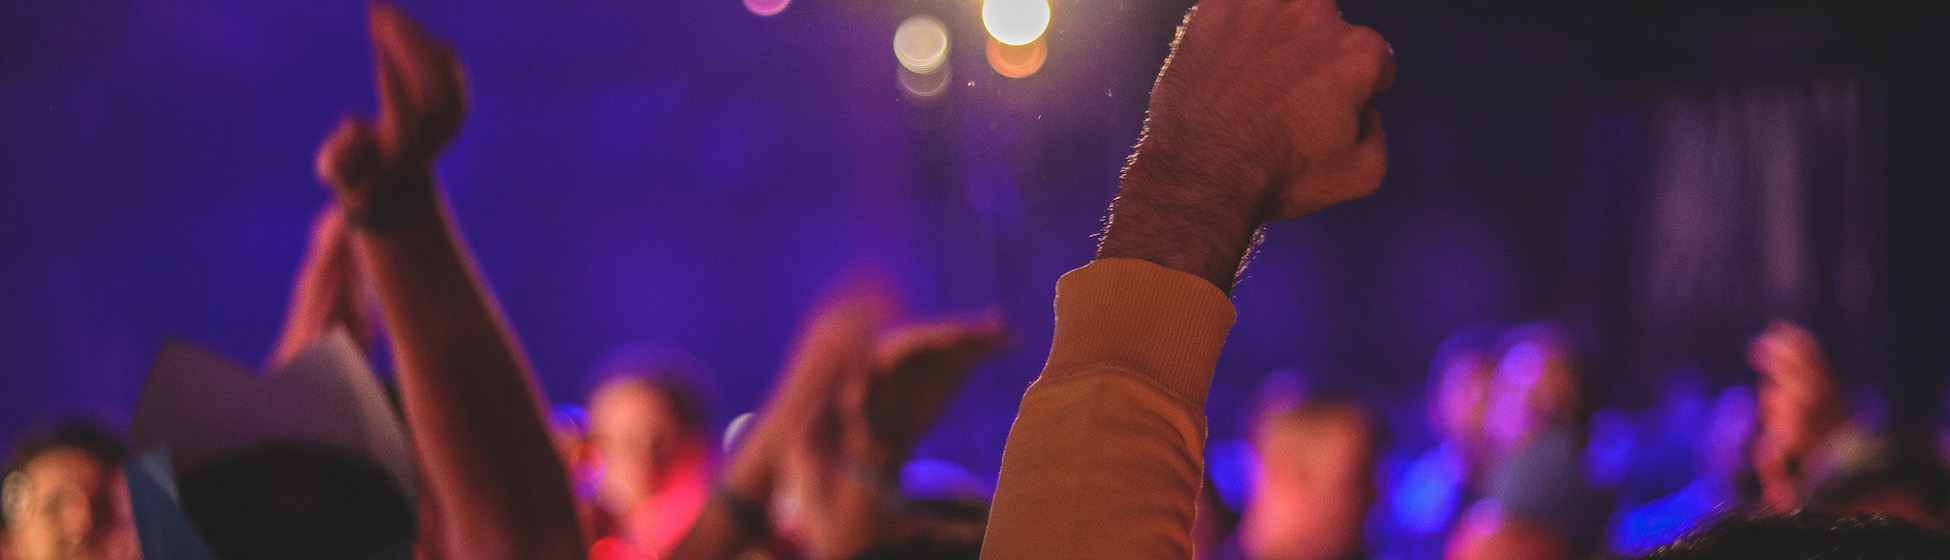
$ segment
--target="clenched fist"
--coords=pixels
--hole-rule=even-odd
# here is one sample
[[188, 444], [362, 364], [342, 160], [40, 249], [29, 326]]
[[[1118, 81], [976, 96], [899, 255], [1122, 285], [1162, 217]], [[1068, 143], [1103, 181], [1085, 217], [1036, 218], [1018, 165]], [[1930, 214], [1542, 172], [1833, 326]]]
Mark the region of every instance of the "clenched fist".
[[1372, 192], [1379, 184], [1387, 165], [1379, 115], [1370, 101], [1393, 83], [1392, 50], [1376, 31], [1343, 22], [1333, 0], [1205, 0], [1188, 14], [1154, 87], [1144, 134], [1125, 174], [1114, 215], [1098, 257], [1139, 257], [1200, 275], [1226, 290], [1260, 223], [1298, 217]]
[[321, 178], [333, 187], [349, 220], [368, 228], [388, 226], [423, 215], [432, 208], [432, 167], [434, 157], [455, 138], [468, 106], [464, 74], [454, 50], [425, 31], [395, 7], [377, 1], [370, 7], [369, 24], [376, 60], [376, 80], [381, 113], [373, 123], [352, 116], [343, 119], [317, 155], [317, 170]]

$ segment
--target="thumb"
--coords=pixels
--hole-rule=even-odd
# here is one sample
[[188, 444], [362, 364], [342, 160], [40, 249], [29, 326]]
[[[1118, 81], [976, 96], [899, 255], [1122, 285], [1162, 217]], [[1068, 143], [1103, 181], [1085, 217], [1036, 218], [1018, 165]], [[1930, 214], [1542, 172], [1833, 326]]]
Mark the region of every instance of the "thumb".
[[320, 148], [315, 162], [316, 172], [321, 180], [340, 190], [351, 190], [355, 185], [369, 177], [379, 166], [380, 155], [371, 128], [362, 121], [354, 117], [348, 116], [342, 119]]

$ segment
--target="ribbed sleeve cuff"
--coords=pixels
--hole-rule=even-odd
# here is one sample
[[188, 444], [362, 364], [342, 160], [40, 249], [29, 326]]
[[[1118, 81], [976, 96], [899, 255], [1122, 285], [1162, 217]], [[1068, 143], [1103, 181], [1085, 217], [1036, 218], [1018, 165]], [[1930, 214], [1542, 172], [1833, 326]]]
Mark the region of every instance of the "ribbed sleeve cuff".
[[1202, 407], [1209, 390], [1219, 354], [1236, 313], [1230, 299], [1206, 279], [1143, 260], [1114, 258], [1098, 260], [1065, 274], [1057, 284], [1055, 335], [1044, 376], [1050, 378], [1092, 370], [1084, 367], [1105, 362], [1120, 362], [1155, 380], [1166, 389]]

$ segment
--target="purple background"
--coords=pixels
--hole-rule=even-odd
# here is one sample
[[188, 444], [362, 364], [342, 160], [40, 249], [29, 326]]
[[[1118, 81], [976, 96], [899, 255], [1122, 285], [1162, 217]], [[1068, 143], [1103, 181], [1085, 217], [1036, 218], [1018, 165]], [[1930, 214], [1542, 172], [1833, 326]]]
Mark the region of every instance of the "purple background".
[[[1773, 316], [1795, 317], [1818, 327], [1850, 379], [1897, 388], [1891, 405], [1905, 426], [1935, 418], [1946, 369], [1946, 205], [1944, 19], [1934, 9], [1854, 8], [1837, 1], [1784, 10], [1731, 2], [1479, 2], [1349, 0], [1347, 19], [1374, 26], [1395, 43], [1401, 81], [1380, 104], [1390, 134], [1391, 174], [1381, 194], [1272, 230], [1237, 294], [1240, 313], [1212, 398], [1214, 437], [1236, 435], [1236, 408], [1264, 374], [1283, 367], [1385, 396], [1407, 447], [1421, 441], [1419, 411], [1429, 355], [1446, 334], [1469, 325], [1558, 315], [1593, 334], [1605, 393], [1626, 406], [1645, 406], [1670, 368], [1697, 363], [1711, 384], [1752, 382], [1741, 360], [1743, 341]], [[992, 476], [1015, 404], [1045, 355], [1054, 279], [1087, 261], [1119, 168], [1137, 133], [1151, 79], [1185, 2], [1056, 0], [1046, 67], [1026, 80], [1003, 79], [985, 66], [975, 2], [799, 0], [777, 17], [755, 17], [734, 0], [599, 0], [588, 2], [406, 3], [406, 9], [456, 45], [470, 71], [475, 111], [440, 170], [463, 227], [554, 401], [581, 401], [597, 357], [618, 342], [669, 342], [691, 350], [717, 377], [721, 421], [756, 405], [807, 305], [847, 270], [873, 268], [895, 280], [917, 316], [1000, 308], [1015, 329], [1016, 350], [980, 371], [923, 450]], [[272, 344], [312, 218], [328, 199], [309, 171], [314, 148], [338, 116], [374, 107], [361, 3], [282, 0], [25, 1], [0, 5], [0, 441], [27, 424], [88, 410], [126, 418], [152, 355], [166, 337], [180, 337], [257, 364]], [[901, 18], [922, 12], [949, 23], [955, 84], [942, 98], [918, 103], [902, 95], [889, 39]]]

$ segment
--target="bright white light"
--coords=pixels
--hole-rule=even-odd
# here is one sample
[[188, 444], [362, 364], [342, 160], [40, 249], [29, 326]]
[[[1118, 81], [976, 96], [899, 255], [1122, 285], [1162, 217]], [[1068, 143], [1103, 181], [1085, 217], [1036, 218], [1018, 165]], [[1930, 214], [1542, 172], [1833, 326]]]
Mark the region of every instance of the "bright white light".
[[725, 430], [722, 443], [723, 451], [728, 455], [734, 453], [744, 438], [755, 413], [747, 412], [736, 417], [729, 423]]
[[997, 40], [1008, 45], [1025, 45], [1035, 40], [1043, 34], [1049, 23], [1051, 14], [1049, 5], [1046, 0], [985, 0], [982, 9], [983, 22], [989, 33]]
[[941, 68], [947, 58], [948, 48], [948, 36], [944, 23], [928, 15], [918, 15], [909, 18], [900, 24], [893, 37], [893, 49], [902, 66], [917, 74], [930, 74]]

